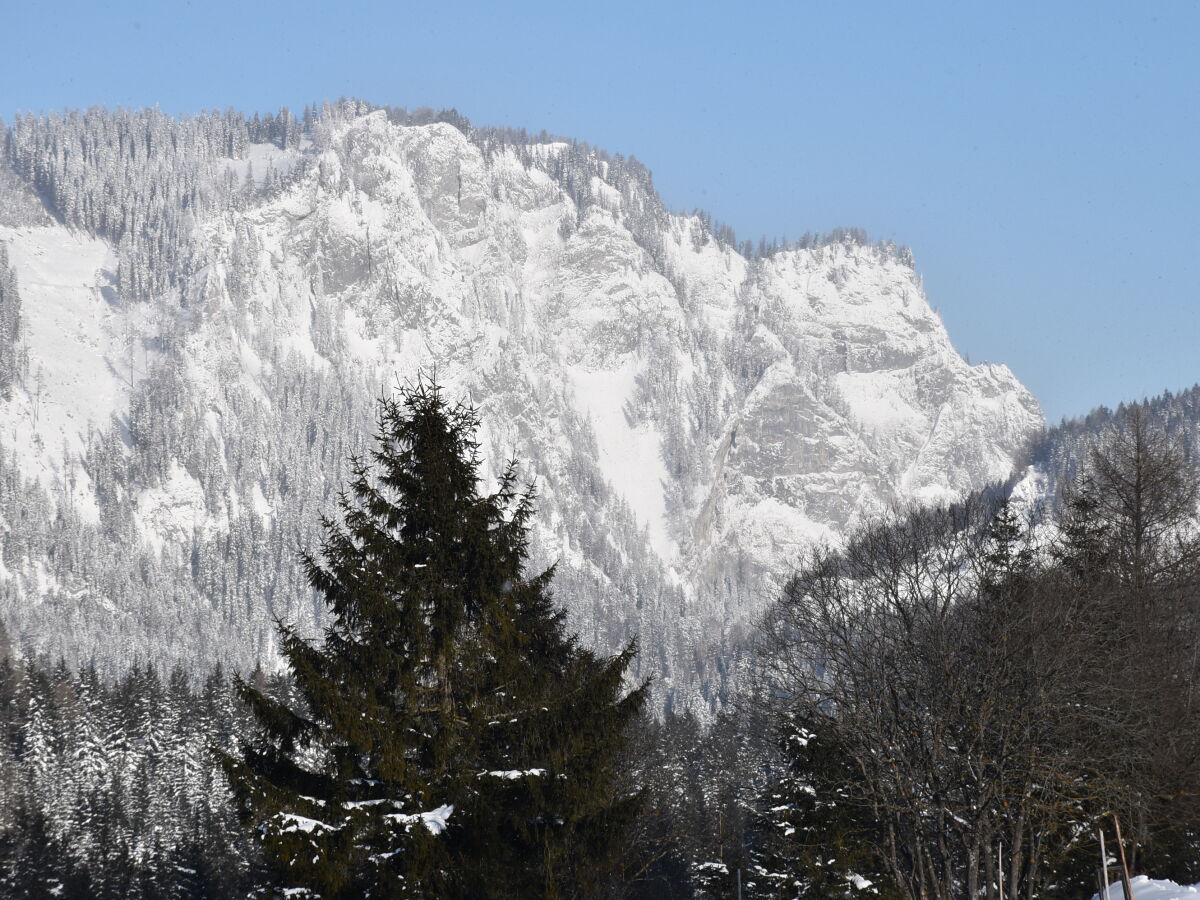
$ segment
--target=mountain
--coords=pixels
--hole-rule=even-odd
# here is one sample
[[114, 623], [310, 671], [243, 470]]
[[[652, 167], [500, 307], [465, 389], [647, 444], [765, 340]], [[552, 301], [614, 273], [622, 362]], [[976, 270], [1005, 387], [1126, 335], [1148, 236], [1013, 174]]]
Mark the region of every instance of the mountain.
[[117, 671], [134, 659], [243, 667], [274, 659], [274, 616], [316, 631], [320, 618], [295, 553], [317, 542], [319, 515], [331, 510], [353, 454], [371, 433], [374, 397], [423, 371], [480, 408], [489, 472], [514, 455], [538, 490], [535, 560], [558, 565], [556, 588], [584, 639], [606, 650], [639, 636], [641, 674], [656, 674], [659, 702], [712, 708], [722, 700], [732, 650], [808, 544], [831, 539], [897, 500], [937, 501], [1008, 478], [1043, 421], [1037, 403], [1004, 365], [968, 365], [926, 300], [909, 251], [846, 230], [753, 254], [704, 215], [668, 212], [642, 164], [577, 142], [472, 126], [459, 116], [348, 103], [263, 118], [224, 113], [176, 119], [150, 109], [20, 117], [7, 127], [0, 193], [0, 449], [0, 615], [12, 636], [32, 649]]

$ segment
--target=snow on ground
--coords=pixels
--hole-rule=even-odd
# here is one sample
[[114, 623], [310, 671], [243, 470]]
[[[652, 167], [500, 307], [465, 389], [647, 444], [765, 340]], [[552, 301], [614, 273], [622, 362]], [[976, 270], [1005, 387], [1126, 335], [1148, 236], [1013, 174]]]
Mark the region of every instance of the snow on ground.
[[[128, 331], [123, 318], [103, 297], [104, 270], [116, 269], [114, 259], [106, 243], [58, 225], [49, 227], [0, 228], [0, 241], [7, 243], [9, 259], [17, 274], [24, 337], [30, 363], [23, 390], [16, 390], [11, 401], [0, 405], [0, 443], [17, 451], [16, 456], [26, 475], [50, 483], [62, 483], [68, 456], [76, 460], [82, 454], [90, 427], [105, 427], [114, 414], [127, 410], [131, 374]], [[77, 499], [86, 515], [94, 504], [84, 478]], [[135, 367], [141, 358], [134, 355]]]
[[281, 832], [302, 832], [307, 833], [329, 831], [337, 831], [338, 827], [329, 825], [321, 821], [297, 815], [286, 813], [279, 813], [274, 818], [282, 824]]
[[1021, 514], [1031, 514], [1037, 511], [1038, 505], [1045, 502], [1050, 493], [1050, 484], [1049, 479], [1045, 473], [1035, 466], [1030, 465], [1026, 468], [1010, 494], [1010, 502]]
[[[1134, 877], [1131, 881], [1135, 900], [1200, 900], [1200, 885], [1192, 886], [1181, 886], [1167, 880], [1155, 880], [1143, 875]], [[1119, 880], [1111, 885], [1107, 894], [1107, 900], [1124, 900], [1124, 892]], [[1093, 895], [1092, 900], [1098, 900], [1099, 895]]]
[[667, 563], [678, 557], [678, 547], [669, 535], [664, 485], [669, 479], [661, 449], [661, 436], [652, 426], [644, 424], [633, 427], [625, 413], [626, 402], [633, 396], [638, 371], [635, 360], [631, 357], [617, 370], [590, 371], [579, 366], [568, 366], [568, 373], [581, 407], [588, 412], [597, 440], [600, 466], [606, 479], [630, 506], [639, 524], [647, 528], [652, 548]]
[[398, 814], [392, 814], [384, 817], [389, 820], [405, 824], [423, 824], [435, 836], [439, 835], [445, 831], [450, 817], [454, 811], [454, 804], [440, 806], [433, 810], [412, 815]]
[[547, 771], [543, 768], [535, 768], [524, 770], [503, 770], [489, 771], [480, 773], [481, 777], [484, 776], [494, 777], [503, 780], [519, 780], [526, 777], [537, 777], [544, 776]]

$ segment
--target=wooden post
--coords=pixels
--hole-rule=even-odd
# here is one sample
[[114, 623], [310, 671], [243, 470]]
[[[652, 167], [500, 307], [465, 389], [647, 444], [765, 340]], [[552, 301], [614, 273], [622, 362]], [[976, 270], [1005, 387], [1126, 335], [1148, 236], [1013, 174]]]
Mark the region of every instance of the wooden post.
[[1098, 830], [1098, 834], [1100, 843], [1101, 861], [1101, 868], [1103, 887], [1103, 900], [1112, 900], [1109, 896], [1109, 890], [1110, 886], [1108, 876], [1108, 868], [1106, 846], [1103, 831], [1103, 825]]
[[1127, 863], [1118, 817], [1115, 813], [1113, 815], [1116, 834], [1119, 849], [1122, 868], [1122, 881], [1123, 889], [1126, 900], [1134, 900], [1131, 884], [1130, 875]]

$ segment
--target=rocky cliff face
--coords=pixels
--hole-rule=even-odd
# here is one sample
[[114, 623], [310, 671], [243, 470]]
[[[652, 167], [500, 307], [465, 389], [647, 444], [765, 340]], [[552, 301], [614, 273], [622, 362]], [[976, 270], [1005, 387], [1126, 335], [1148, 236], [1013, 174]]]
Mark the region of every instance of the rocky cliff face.
[[[1043, 422], [1036, 402], [1004, 366], [966, 364], [926, 301], [907, 253], [845, 237], [749, 259], [713, 237], [702, 218], [667, 214], [639, 165], [576, 145], [432, 124], [404, 127], [382, 111], [323, 119], [298, 146], [248, 145], [233, 158], [206, 157], [192, 175], [216, 196], [190, 218], [172, 287], [139, 301], [122, 293], [131, 265], [128, 246], [31, 215], [0, 221], [19, 287], [29, 364], [21, 386], [0, 407], [0, 472], [6, 479], [0, 609], [10, 631], [40, 648], [103, 661], [123, 653], [196, 662], [217, 655], [238, 666], [271, 652], [271, 615], [320, 626], [292, 557], [296, 541], [314, 543], [317, 514], [329, 510], [350, 453], [369, 432], [372, 397], [423, 369], [481, 408], [488, 460], [519, 457], [540, 493], [536, 558], [559, 563], [559, 592], [586, 638], [607, 649], [639, 634], [643, 673], [657, 673], [663, 702], [718, 703], [730, 649], [804, 549], [898, 500], [936, 501], [1008, 477], [1021, 446]], [[29, 190], [6, 175], [0, 193], [29, 206]]]

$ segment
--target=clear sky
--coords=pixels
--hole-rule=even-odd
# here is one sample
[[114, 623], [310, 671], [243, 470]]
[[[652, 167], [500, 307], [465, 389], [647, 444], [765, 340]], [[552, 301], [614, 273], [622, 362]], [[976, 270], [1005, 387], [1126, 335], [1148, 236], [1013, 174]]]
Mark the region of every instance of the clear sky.
[[956, 345], [973, 360], [1004, 361], [1035, 392], [1051, 420], [1200, 381], [1200, 263], [1197, 259], [1200, 146], [1200, 3], [708, 3], [573, 3], [368, 2], [112, 0], [9, 0], [0, 6], [0, 114], [94, 105], [157, 105], [175, 113], [233, 106], [252, 112], [346, 95], [403, 106], [455, 107], [476, 123], [543, 128], [642, 159], [671, 208], [705, 207], [748, 239], [853, 225], [912, 246], [931, 301], [940, 310]]

